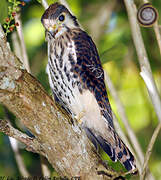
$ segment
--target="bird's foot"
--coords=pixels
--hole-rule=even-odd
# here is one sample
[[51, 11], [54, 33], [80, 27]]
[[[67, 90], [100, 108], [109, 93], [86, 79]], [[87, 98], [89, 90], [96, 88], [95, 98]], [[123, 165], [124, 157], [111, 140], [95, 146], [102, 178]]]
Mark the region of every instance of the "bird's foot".
[[79, 124], [82, 124], [83, 119], [81, 118], [83, 118], [85, 114], [85, 110], [82, 110], [79, 114], [75, 116], [75, 118]]

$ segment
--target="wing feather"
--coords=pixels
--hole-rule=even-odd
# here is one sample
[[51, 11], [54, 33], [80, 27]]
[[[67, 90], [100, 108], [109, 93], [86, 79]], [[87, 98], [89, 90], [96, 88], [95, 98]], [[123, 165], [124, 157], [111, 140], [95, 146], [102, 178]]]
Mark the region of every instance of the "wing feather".
[[87, 89], [91, 91], [94, 95], [99, 105], [101, 113], [112, 127], [114, 128], [111, 110], [111, 106], [110, 106], [106, 90], [106, 87], [104, 81], [104, 73], [96, 47], [90, 36], [85, 32], [80, 29], [76, 28], [78, 29], [73, 30], [72, 34], [74, 42], [75, 42], [77, 59], [77, 63], [75, 66], [75, 70], [79, 75], [80, 79], [82, 83], [82, 87]]

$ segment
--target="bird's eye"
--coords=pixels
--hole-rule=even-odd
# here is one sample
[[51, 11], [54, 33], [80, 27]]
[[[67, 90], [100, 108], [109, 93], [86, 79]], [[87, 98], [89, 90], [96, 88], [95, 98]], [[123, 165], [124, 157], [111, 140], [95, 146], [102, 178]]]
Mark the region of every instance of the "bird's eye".
[[64, 15], [60, 15], [59, 17], [59, 21], [64, 21], [65, 17]]

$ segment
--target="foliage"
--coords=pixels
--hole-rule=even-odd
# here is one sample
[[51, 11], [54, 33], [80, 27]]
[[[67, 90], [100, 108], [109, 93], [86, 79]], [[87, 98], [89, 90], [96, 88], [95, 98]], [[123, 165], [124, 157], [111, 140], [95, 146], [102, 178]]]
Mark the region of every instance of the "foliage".
[[14, 30], [15, 27], [19, 25], [18, 22], [15, 22], [15, 17], [17, 12], [19, 12], [20, 8], [19, 10], [19, 5], [25, 6], [25, 2], [17, 0], [8, 0], [9, 3], [8, 8], [8, 17], [5, 18], [5, 22], [4, 22], [3, 26], [5, 30], [5, 33], [6, 35]]

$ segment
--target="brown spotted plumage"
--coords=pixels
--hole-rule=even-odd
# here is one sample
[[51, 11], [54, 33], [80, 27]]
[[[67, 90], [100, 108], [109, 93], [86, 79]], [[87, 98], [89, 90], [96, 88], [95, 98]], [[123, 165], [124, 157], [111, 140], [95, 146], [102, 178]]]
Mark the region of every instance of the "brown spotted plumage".
[[104, 74], [99, 57], [96, 47], [90, 36], [84, 31], [80, 27], [75, 16], [70, 13], [66, 7], [58, 3], [51, 4], [43, 15], [41, 20], [46, 30], [46, 35], [48, 42], [48, 63], [47, 70], [49, 78], [49, 81], [55, 100], [72, 115], [72, 117], [77, 119], [83, 129], [86, 131], [87, 135], [97, 148], [98, 143], [114, 162], [115, 161], [119, 160], [125, 167], [128, 171], [136, 168], [134, 158], [132, 154], [119, 137], [114, 128], [112, 115], [104, 81]]

